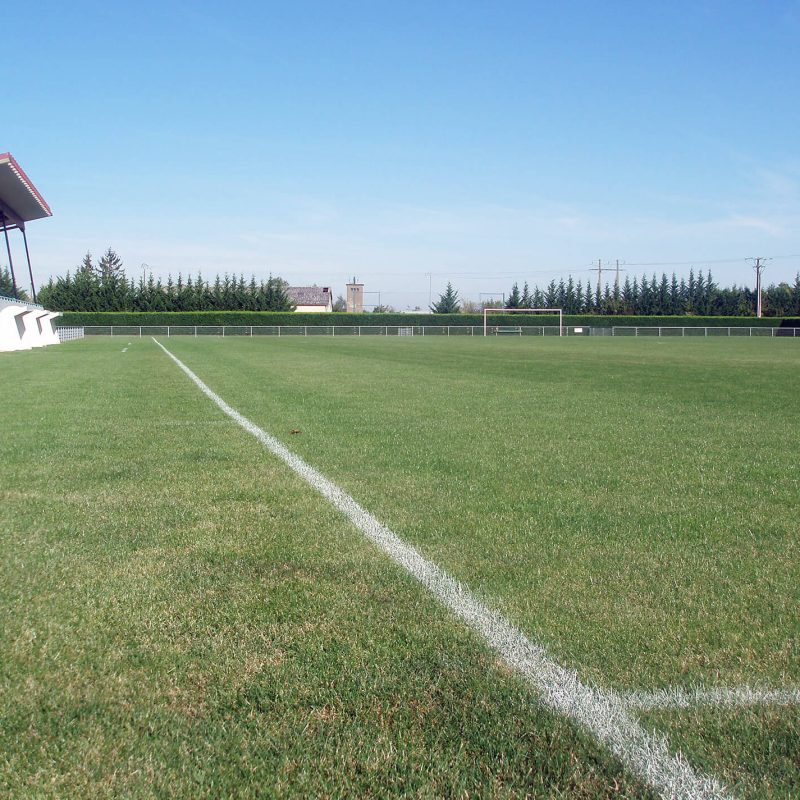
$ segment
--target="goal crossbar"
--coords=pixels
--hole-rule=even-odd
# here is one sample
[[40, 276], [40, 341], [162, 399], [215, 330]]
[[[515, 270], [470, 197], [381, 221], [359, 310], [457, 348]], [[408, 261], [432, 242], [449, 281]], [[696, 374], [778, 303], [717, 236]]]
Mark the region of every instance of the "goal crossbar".
[[504, 314], [513, 313], [527, 313], [542, 312], [557, 313], [559, 318], [559, 336], [563, 336], [563, 310], [559, 308], [485, 308], [483, 312], [483, 335], [488, 336], [488, 315], [491, 313], [500, 313]]

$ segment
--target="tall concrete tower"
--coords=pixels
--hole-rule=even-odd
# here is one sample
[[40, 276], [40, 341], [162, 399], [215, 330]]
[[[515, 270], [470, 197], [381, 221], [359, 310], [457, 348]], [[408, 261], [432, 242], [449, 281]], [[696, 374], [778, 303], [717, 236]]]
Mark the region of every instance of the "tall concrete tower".
[[346, 297], [346, 303], [347, 311], [351, 313], [359, 313], [363, 312], [363, 290], [364, 284], [357, 282], [354, 276], [352, 281], [346, 285], [347, 292]]

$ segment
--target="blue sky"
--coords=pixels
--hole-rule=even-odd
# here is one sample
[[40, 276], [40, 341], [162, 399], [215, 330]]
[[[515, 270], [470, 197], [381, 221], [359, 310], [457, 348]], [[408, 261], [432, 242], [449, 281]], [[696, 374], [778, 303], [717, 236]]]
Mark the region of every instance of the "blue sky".
[[180, 272], [278, 274], [295, 284], [326, 284], [341, 294], [350, 275], [397, 308], [425, 306], [450, 280], [464, 298], [505, 290], [516, 280], [542, 284], [567, 273], [587, 279], [592, 262], [622, 260], [631, 273], [711, 268], [718, 283], [754, 283], [748, 256], [770, 256], [765, 281], [793, 280], [800, 258], [800, 1], [750, 2], [405, 2], [113, 3], [76, 1], [21, 4], [6, 9], [0, 61], [5, 75], [0, 150], [12, 152], [52, 206], [55, 217], [29, 225], [35, 277], [40, 281], [75, 267], [87, 249], [99, 255], [109, 244], [121, 254], [129, 274], [138, 275], [144, 262], [158, 275]]

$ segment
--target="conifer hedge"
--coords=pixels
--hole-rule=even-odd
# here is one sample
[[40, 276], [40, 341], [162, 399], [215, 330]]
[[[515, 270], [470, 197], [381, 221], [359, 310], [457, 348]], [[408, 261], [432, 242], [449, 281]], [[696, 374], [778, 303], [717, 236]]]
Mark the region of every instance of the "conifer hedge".
[[[58, 326], [285, 326], [479, 326], [483, 324], [482, 314], [339, 313], [265, 312], [231, 311], [174, 312], [67, 312], [55, 321]], [[564, 315], [564, 324], [571, 326], [611, 327], [616, 326], [659, 327], [778, 327], [782, 318], [674, 316], [642, 316]], [[491, 314], [490, 325], [554, 326], [558, 324], [558, 316], [552, 315]]]

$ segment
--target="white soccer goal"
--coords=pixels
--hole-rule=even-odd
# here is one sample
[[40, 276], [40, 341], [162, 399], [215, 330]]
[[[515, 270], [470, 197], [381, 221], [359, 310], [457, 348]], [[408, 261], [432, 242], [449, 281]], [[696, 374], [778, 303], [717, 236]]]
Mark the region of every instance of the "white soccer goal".
[[399, 336], [413, 336], [414, 332], [413, 326], [402, 326], [398, 327], [397, 334]]
[[[506, 314], [513, 313], [525, 313], [530, 314], [541, 313], [558, 314], [559, 321], [558, 330], [558, 335], [562, 336], [564, 331], [563, 322], [563, 313], [562, 308], [485, 308], [483, 314], [483, 335], [488, 336], [488, 315], [491, 313]], [[514, 333], [521, 335], [521, 326], [513, 326], [503, 325], [501, 326], [495, 326], [495, 333]]]

